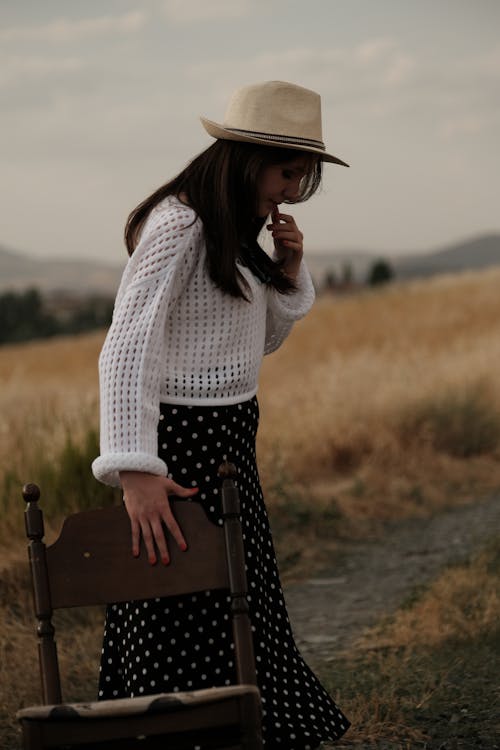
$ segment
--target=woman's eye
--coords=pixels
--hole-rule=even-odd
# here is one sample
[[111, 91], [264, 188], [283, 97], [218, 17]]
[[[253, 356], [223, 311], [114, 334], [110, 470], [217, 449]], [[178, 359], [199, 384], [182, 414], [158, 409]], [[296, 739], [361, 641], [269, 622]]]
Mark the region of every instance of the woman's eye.
[[293, 176], [291, 172], [287, 170], [283, 170], [282, 174], [285, 179], [291, 179]]

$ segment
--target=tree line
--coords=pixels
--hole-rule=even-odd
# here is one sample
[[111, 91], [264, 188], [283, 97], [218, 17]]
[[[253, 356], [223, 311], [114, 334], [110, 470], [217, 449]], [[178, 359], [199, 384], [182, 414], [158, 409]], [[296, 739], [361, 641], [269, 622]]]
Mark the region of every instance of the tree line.
[[113, 299], [101, 296], [91, 296], [82, 299], [65, 297], [66, 302], [71, 301], [71, 305], [59, 305], [55, 296], [49, 303], [35, 287], [20, 292], [10, 291], [0, 293], [0, 344], [14, 343], [64, 334], [75, 334], [110, 325], [113, 308]]
[[395, 275], [392, 267], [389, 262], [384, 259], [378, 259], [372, 263], [363, 282], [355, 280], [354, 272], [350, 263], [345, 263], [339, 275], [333, 270], [327, 271], [324, 276], [322, 287], [324, 291], [347, 291], [358, 288], [363, 285], [374, 287], [385, 284], [393, 280]]
[[[84, 298], [64, 294], [59, 298], [55, 295], [45, 298], [37, 288], [31, 288], [21, 292], [11, 291], [0, 293], [0, 345], [19, 342], [65, 334], [75, 334], [110, 326], [113, 309], [113, 298], [95, 295]], [[346, 265], [339, 278], [332, 270], [326, 273], [323, 286], [324, 291], [347, 290], [356, 285], [350, 265]], [[385, 260], [378, 260], [370, 267], [365, 283], [371, 286], [375, 286], [389, 282], [395, 276], [391, 267]]]

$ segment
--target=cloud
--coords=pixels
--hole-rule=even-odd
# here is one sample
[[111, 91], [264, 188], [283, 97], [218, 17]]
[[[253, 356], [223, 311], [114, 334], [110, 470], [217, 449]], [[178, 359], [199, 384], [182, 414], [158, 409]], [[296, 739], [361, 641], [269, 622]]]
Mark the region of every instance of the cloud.
[[13, 84], [18, 85], [20, 81], [44, 79], [70, 75], [71, 76], [85, 68], [86, 64], [83, 59], [74, 56], [58, 58], [45, 57], [41, 56], [7, 56], [0, 67], [0, 86], [5, 86]]
[[500, 78], [500, 44], [498, 44], [493, 48], [485, 52], [477, 59], [475, 67], [478, 72], [484, 75]]
[[353, 56], [359, 60], [363, 64], [371, 65], [378, 62], [389, 54], [394, 50], [395, 44], [393, 39], [389, 37], [382, 37], [380, 38], [373, 38], [365, 41], [355, 47], [353, 51]]
[[142, 11], [133, 11], [117, 16], [104, 16], [74, 20], [70, 20], [62, 18], [53, 20], [45, 24], [36, 26], [19, 26], [7, 28], [0, 30], [0, 41], [5, 43], [12, 42], [37, 42], [60, 43], [71, 43], [84, 38], [110, 34], [120, 34], [133, 33], [145, 25], [148, 16]]
[[188, 66], [187, 74], [209, 99], [210, 111], [205, 114], [214, 119], [219, 118], [232, 91], [239, 86], [261, 80], [277, 79], [288, 80], [321, 92], [324, 110], [342, 111], [346, 119], [362, 116], [378, 128], [382, 122], [391, 124], [397, 116], [403, 117], [409, 128], [418, 127], [421, 132], [431, 132], [433, 138], [446, 139], [464, 137], [493, 130], [500, 119], [500, 101], [497, 92], [500, 75], [500, 45], [495, 45], [478, 52], [471, 52], [459, 60], [452, 56], [428, 56], [421, 50], [406, 46], [398, 39], [389, 37], [373, 37], [351, 47], [301, 47], [264, 53], [229, 61], [223, 58]]
[[[248, 0], [165, 0], [164, 5], [164, 10], [168, 19], [177, 23], [189, 23], [212, 20], [224, 20], [242, 17], [248, 14], [252, 8], [252, 3]], [[253, 6], [254, 10], [257, 3], [254, 1]]]
[[[354, 48], [327, 48], [303, 47], [258, 54], [254, 58], [233, 60], [230, 67], [239, 77], [241, 70], [252, 71], [256, 78], [260, 76], [263, 80], [279, 76], [285, 80], [295, 80], [307, 77], [327, 77], [331, 80], [344, 81], [350, 85], [352, 80], [370, 79], [379, 85], [392, 85], [401, 83], [412, 74], [416, 67], [416, 61], [407, 53], [402, 52], [395, 41], [384, 39], [375, 39]], [[227, 72], [229, 66], [226, 58], [190, 65], [189, 70], [191, 75], [196, 78], [211, 78], [221, 72]]]
[[394, 97], [396, 92], [412, 83], [419, 71], [417, 61], [413, 56], [402, 50], [396, 41], [386, 38], [368, 40], [361, 45], [350, 48], [322, 48], [304, 47], [258, 54], [252, 58], [232, 60], [230, 66], [226, 59], [193, 64], [188, 67], [187, 74], [194, 80], [214, 89], [214, 95], [217, 99], [223, 84], [226, 95], [235, 87], [260, 80], [278, 79], [292, 81], [319, 91], [325, 101], [352, 101], [357, 99], [366, 106], [375, 101], [380, 108], [381, 99]]
[[439, 127], [439, 135], [445, 140], [449, 140], [457, 136], [476, 136], [488, 129], [491, 125], [495, 125], [498, 129], [498, 118], [490, 117], [480, 114], [466, 114], [461, 116], [446, 118], [442, 121]]

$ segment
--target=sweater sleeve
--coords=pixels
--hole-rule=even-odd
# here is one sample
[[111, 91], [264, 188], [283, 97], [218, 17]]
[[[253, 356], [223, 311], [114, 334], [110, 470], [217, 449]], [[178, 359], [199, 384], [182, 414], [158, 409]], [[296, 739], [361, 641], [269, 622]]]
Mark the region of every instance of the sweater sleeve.
[[167, 210], [154, 209], [144, 229], [139, 243], [128, 263], [117, 295], [112, 323], [99, 358], [100, 398], [100, 426], [101, 454], [92, 464], [93, 475], [105, 484], [120, 486], [119, 471], [134, 470], [167, 476], [167, 465], [158, 457], [157, 442], [157, 428], [159, 417], [160, 380], [163, 370], [165, 342], [165, 327], [167, 315], [182, 293], [200, 250], [201, 226], [190, 209], [172, 204]]
[[303, 259], [302, 261], [296, 283], [298, 288], [290, 294], [281, 294], [274, 289], [270, 289], [268, 295], [266, 326], [265, 354], [272, 353], [282, 344], [290, 332], [295, 321], [305, 316], [314, 303], [315, 293], [313, 282]]

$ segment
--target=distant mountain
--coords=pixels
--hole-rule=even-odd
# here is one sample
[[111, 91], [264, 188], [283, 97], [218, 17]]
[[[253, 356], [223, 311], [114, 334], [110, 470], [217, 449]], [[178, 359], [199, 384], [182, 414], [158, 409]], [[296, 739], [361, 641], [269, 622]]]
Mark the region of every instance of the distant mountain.
[[458, 244], [451, 245], [431, 253], [406, 255], [393, 259], [392, 263], [398, 277], [405, 278], [420, 276], [428, 276], [436, 273], [457, 271], [469, 269], [478, 269], [496, 265], [500, 265], [500, 234], [490, 234], [470, 239]]
[[114, 296], [118, 287], [122, 271], [121, 267], [89, 260], [40, 259], [0, 247], [0, 291], [13, 290], [19, 291], [33, 286], [44, 292], [58, 290], [87, 295], [92, 293]]
[[[326, 273], [334, 273], [340, 280], [349, 270], [356, 281], [364, 281], [373, 263], [380, 258], [387, 260], [394, 270], [397, 278], [425, 277], [438, 273], [482, 268], [500, 264], [500, 234], [487, 234], [426, 253], [404, 253], [399, 254], [353, 250], [330, 252], [307, 252], [307, 264], [318, 286], [324, 281]], [[91, 260], [40, 259], [0, 247], [0, 292], [8, 289], [21, 290], [34, 285], [43, 292], [66, 291], [81, 295], [100, 294], [115, 296], [125, 261], [122, 267]]]
[[327, 273], [333, 273], [341, 279], [348, 266], [357, 281], [364, 281], [373, 263], [382, 258], [390, 263], [398, 279], [406, 279], [414, 277], [424, 277], [439, 273], [478, 269], [500, 264], [500, 234], [487, 234], [428, 252], [396, 254], [390, 252], [346, 251], [323, 253], [307, 253], [307, 263], [317, 283], [321, 283]]

